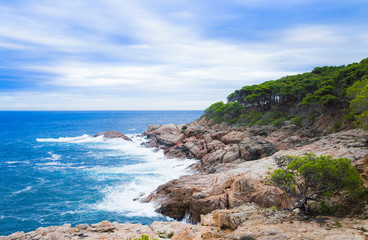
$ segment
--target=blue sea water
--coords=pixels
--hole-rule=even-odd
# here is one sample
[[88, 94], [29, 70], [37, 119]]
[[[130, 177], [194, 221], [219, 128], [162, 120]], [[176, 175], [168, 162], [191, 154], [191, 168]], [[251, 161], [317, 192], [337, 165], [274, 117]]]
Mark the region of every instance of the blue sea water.
[[[156, 152], [139, 146], [144, 139], [138, 135], [147, 129], [148, 124], [188, 123], [200, 117], [203, 111], [54, 111], [42, 111], [38, 112], [0, 112], [0, 235], [7, 235], [17, 231], [32, 231], [37, 228], [68, 223], [74, 225], [82, 223], [92, 224], [104, 220], [148, 224], [155, 220], [162, 220], [167, 218], [155, 212], [152, 204], [132, 200], [142, 195], [150, 193], [159, 185], [187, 173], [187, 166], [193, 163], [193, 160], [166, 159], [161, 151]], [[91, 137], [96, 133], [114, 130], [119, 131], [133, 138], [133, 142], [117, 139], [106, 139], [102, 137]]]

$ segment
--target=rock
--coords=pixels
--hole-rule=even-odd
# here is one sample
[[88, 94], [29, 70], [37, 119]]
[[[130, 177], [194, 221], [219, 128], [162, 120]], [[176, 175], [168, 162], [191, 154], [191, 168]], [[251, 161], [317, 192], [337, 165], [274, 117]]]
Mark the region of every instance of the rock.
[[[224, 228], [229, 228], [233, 230], [237, 229], [241, 224], [248, 220], [251, 215], [260, 208], [254, 204], [245, 204], [240, 207], [232, 209], [215, 210], [206, 217], [204, 215], [204, 221], [203, 223], [201, 218], [201, 224], [204, 225], [210, 223], [217, 227]], [[214, 221], [213, 223], [207, 220], [211, 218], [212, 217]]]
[[185, 130], [185, 136], [186, 138], [195, 137], [197, 139], [201, 138], [202, 136], [210, 131], [209, 129], [199, 125], [189, 125]]
[[221, 163], [226, 152], [225, 150], [220, 149], [212, 153], [207, 154], [202, 158], [203, 162], [203, 164], [207, 165], [215, 163]]
[[231, 144], [238, 143], [244, 138], [245, 138], [244, 134], [241, 132], [235, 131], [231, 131], [233, 132], [228, 133], [225, 135], [221, 137], [221, 142], [222, 142], [227, 145], [227, 144]]
[[192, 156], [192, 158], [201, 159], [207, 152], [207, 148], [204, 142], [205, 141], [198, 141], [194, 140], [192, 141], [186, 142], [184, 145], [185, 148], [189, 151]]
[[163, 125], [159, 124], [152, 124], [154, 125], [149, 125], [147, 131], [147, 132], [151, 132], [155, 131], [161, 127]]
[[164, 155], [168, 158], [177, 158], [181, 159], [190, 158], [190, 157], [186, 151], [184, 151], [182, 147], [174, 147], [176, 148], [171, 148], [167, 149], [164, 151]]
[[192, 225], [190, 224], [181, 223], [177, 222], [162, 222], [154, 221], [150, 226], [150, 227], [156, 235], [157, 234], [160, 238], [164, 238], [168, 239], [181, 233], [185, 231], [185, 229], [192, 227]]
[[180, 133], [181, 129], [181, 125], [179, 129], [179, 127], [178, 125], [172, 124], [167, 124], [163, 125], [153, 125], [150, 129], [149, 127], [148, 132], [151, 132], [155, 134], [173, 133]]
[[116, 138], [121, 138], [128, 141], [133, 141], [130, 138], [123, 134], [117, 131], [105, 131], [107, 132], [102, 132], [95, 135], [94, 136], [94, 137], [103, 136], [106, 138], [111, 138], [109, 139]]
[[227, 151], [223, 157], [222, 163], [229, 163], [234, 161], [240, 157], [239, 150], [239, 149], [238, 145], [233, 145], [226, 148], [224, 149], [227, 150]]
[[161, 135], [157, 135], [155, 141], [160, 145], [164, 145], [168, 147], [170, 147], [179, 144], [183, 141], [184, 137], [184, 135], [182, 134], [164, 133]]
[[266, 125], [264, 126], [256, 126], [252, 127], [249, 131], [250, 134], [254, 136], [260, 136], [265, 137], [269, 136], [272, 132], [276, 131], [276, 128], [271, 126]]
[[80, 225], [76, 225], [76, 228], [79, 230], [84, 230], [88, 229], [89, 225], [87, 224], [78, 224]]
[[[226, 240], [235, 239], [239, 240], [250, 239], [287, 239], [292, 240], [307, 239], [311, 239], [363, 240], [367, 238], [366, 230], [368, 227], [368, 220], [364, 220], [360, 218], [338, 218], [325, 216], [323, 222], [310, 220], [304, 222], [292, 212], [265, 208], [261, 208], [254, 204], [245, 204], [233, 209], [216, 210], [206, 215], [201, 216], [201, 224], [197, 225], [178, 222], [153, 222], [150, 226], [139, 224], [121, 223], [104, 221], [99, 223], [93, 224], [90, 227], [86, 224], [81, 224], [77, 227], [73, 228], [68, 224], [61, 226], [55, 226], [39, 228], [35, 231], [26, 233], [22, 232], [18, 232], [8, 236], [0, 236], [0, 240], [58, 239], [83, 239], [87, 240], [98, 239], [114, 240], [141, 239], [142, 235], [146, 235], [151, 239], [194, 240], [199, 240], [208, 239], [214, 240], [222, 239]], [[343, 227], [335, 227], [337, 222]]]
[[114, 230], [115, 228], [115, 226], [111, 223], [108, 221], [103, 221], [101, 222], [96, 224], [92, 224], [91, 226], [91, 230], [93, 231], [100, 232], [109, 232]]
[[[292, 207], [292, 202], [288, 197], [279, 190], [272, 186], [264, 185], [263, 181], [257, 180], [251, 176], [240, 172], [241, 171], [245, 172], [247, 168], [244, 166], [233, 171], [225, 171], [213, 174], [202, 174], [183, 176], [178, 179], [169, 182], [158, 187], [151, 200], [158, 205], [157, 212], [179, 220], [183, 219], [185, 216], [189, 216], [190, 220], [196, 222], [200, 222], [200, 215], [208, 214], [210, 212], [217, 209], [223, 209], [236, 207], [246, 203], [254, 202], [263, 207], [277, 206], [281, 208]], [[255, 166], [250, 169], [258, 168]], [[262, 166], [260, 163], [258, 166]]]
[[214, 152], [218, 150], [224, 149], [226, 145], [225, 144], [218, 140], [213, 140], [209, 142], [207, 140], [207, 147], [208, 153], [210, 153]]
[[361, 159], [355, 163], [355, 166], [358, 171], [361, 175], [361, 176], [364, 180], [367, 186], [368, 180], [368, 154], [366, 155], [365, 155], [363, 159]]
[[211, 136], [213, 140], [217, 140], [221, 141], [221, 138], [227, 134], [229, 132], [227, 131], [216, 131], [212, 133], [211, 132]]

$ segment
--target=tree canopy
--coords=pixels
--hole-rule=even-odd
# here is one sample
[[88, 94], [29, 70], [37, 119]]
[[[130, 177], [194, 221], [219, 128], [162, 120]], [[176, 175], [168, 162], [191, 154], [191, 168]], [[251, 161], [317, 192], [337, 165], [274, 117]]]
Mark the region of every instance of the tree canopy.
[[[205, 110], [205, 116], [212, 118], [218, 123], [223, 121], [233, 124], [268, 124], [298, 117], [298, 115], [312, 112], [315, 114], [323, 114], [330, 109], [341, 111], [345, 109], [355, 112], [358, 125], [368, 127], [367, 98], [367, 83], [368, 73], [368, 58], [358, 63], [340, 66], [332, 66], [316, 67], [311, 72], [290, 76], [286, 76], [276, 80], [267, 81], [263, 83], [255, 85], [245, 86], [240, 89], [233, 92], [227, 97], [228, 103], [219, 102], [212, 105]], [[275, 113], [267, 116], [263, 116], [270, 112]], [[248, 116], [251, 112], [253, 116]], [[257, 122], [254, 118], [258, 118]]]

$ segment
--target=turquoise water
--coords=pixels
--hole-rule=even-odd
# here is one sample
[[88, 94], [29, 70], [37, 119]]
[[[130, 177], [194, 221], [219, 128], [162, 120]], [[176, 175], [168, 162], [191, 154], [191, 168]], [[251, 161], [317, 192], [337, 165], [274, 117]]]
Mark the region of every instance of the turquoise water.
[[[187, 173], [186, 167], [193, 163], [193, 160], [166, 159], [161, 151], [157, 152], [140, 146], [143, 138], [136, 135], [146, 130], [149, 124], [188, 123], [200, 117], [203, 112], [199, 111], [96, 111], [92, 112], [0, 112], [0, 235], [7, 235], [17, 231], [32, 231], [39, 227], [66, 224], [94, 223], [104, 220], [148, 224], [155, 220], [162, 220], [167, 218], [154, 212], [154, 205], [132, 200], [135, 198], [152, 191], [159, 185]], [[95, 138], [90, 136], [100, 132], [113, 130], [119, 131], [132, 137], [133, 143], [120, 139], [106, 139], [102, 137]]]

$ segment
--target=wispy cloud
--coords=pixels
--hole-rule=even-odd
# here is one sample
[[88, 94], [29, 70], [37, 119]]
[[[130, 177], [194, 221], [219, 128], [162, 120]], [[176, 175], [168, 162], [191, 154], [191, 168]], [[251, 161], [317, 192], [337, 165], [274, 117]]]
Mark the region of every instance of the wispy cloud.
[[[0, 75], [0, 109], [203, 109], [215, 101], [224, 100], [228, 94], [244, 85], [253, 84], [309, 70], [318, 65], [338, 65], [357, 61], [368, 56], [368, 28], [355, 16], [357, 20], [345, 19], [343, 15], [311, 22], [307, 19], [269, 24], [258, 15], [266, 9], [273, 8], [271, 19], [285, 18], [282, 8], [296, 6], [310, 8], [315, 2], [283, 1], [277, 6], [269, 1], [245, 1], [233, 0], [221, 5], [212, 1], [195, 2], [137, 1], [119, 1], [115, 0], [95, 1], [17, 1], [0, 5], [0, 66], [13, 72]], [[33, 88], [9, 91], [10, 87], [1, 89], [1, 85], [14, 86], [23, 81], [33, 83]], [[341, 9], [327, 11], [340, 13]], [[360, 7], [368, 5], [360, 1]]]

